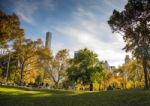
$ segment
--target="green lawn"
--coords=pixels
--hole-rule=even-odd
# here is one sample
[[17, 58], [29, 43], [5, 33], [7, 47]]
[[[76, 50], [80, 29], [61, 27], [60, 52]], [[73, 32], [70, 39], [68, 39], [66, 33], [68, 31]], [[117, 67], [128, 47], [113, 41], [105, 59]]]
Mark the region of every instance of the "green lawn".
[[76, 92], [70, 91], [50, 90], [38, 90], [34, 89], [34, 90], [20, 88], [6, 87], [0, 87], [0, 106], [150, 106], [150, 89], [149, 91], [139, 90], [132, 90], [116, 91], [112, 91], [92, 92], [80, 92], [74, 91]]

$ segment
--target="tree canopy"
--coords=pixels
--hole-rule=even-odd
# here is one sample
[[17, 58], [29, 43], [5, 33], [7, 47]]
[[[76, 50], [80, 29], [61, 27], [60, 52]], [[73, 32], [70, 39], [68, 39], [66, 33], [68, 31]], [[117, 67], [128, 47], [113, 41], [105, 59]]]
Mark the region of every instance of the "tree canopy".
[[101, 73], [103, 69], [103, 67], [97, 56], [97, 54], [96, 54], [92, 51], [85, 48], [86, 49], [82, 49], [75, 52], [74, 57], [71, 61], [72, 64], [71, 65], [68, 70], [68, 74], [69, 80], [73, 81], [77, 83], [86, 84], [90, 84], [90, 90], [93, 90], [92, 83], [98, 79], [92, 77], [96, 76], [100, 77], [99, 73]]
[[120, 12], [116, 10], [114, 10], [112, 15], [109, 20], [108, 23], [114, 32], [120, 33], [123, 37], [124, 41], [126, 42], [126, 46], [124, 48], [128, 53], [128, 51], [132, 52], [133, 56], [134, 56], [138, 59], [141, 59], [143, 63], [143, 66], [145, 78], [145, 88], [148, 88], [147, 70], [147, 62], [150, 58], [150, 1], [148, 0], [128, 0], [128, 2], [125, 6], [124, 10]]
[[8, 45], [7, 44], [7, 42], [12, 40], [16, 38], [24, 36], [24, 31], [20, 26], [20, 22], [18, 16], [16, 14], [8, 15], [5, 13], [1, 11], [0, 12], [0, 46]]

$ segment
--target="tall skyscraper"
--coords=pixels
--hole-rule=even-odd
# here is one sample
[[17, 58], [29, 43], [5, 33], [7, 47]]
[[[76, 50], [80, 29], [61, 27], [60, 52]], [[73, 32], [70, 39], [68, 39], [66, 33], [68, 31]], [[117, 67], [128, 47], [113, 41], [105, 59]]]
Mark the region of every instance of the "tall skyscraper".
[[105, 69], [110, 70], [110, 67], [107, 61], [108, 60], [105, 60], [104, 65]]
[[125, 60], [125, 64], [127, 64], [130, 60], [130, 59], [129, 55], [126, 55]]
[[51, 32], [47, 32], [46, 35], [45, 47], [51, 49], [51, 45], [52, 33]]

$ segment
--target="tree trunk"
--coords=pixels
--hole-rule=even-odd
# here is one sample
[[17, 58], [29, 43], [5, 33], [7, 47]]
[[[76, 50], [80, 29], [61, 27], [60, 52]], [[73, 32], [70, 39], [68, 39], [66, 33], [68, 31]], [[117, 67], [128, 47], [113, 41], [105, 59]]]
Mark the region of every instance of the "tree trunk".
[[55, 86], [54, 86], [57, 90], [59, 86], [59, 82], [55, 81], [54, 80]]
[[89, 90], [92, 91], [93, 91], [93, 83], [90, 83], [90, 87]]
[[23, 63], [21, 69], [20, 82], [20, 86], [24, 85], [23, 84], [23, 73], [24, 69], [24, 65]]
[[99, 90], [100, 92], [100, 88], [101, 84], [99, 82]]
[[150, 88], [150, 74], [148, 72], [148, 76], [149, 86]]
[[7, 84], [8, 76], [9, 72], [10, 60], [10, 53], [9, 56], [9, 60], [8, 58], [7, 68], [5, 80], [5, 84]]
[[136, 84], [134, 83], [137, 81], [133, 80], [134, 88], [136, 88]]
[[148, 78], [147, 65], [147, 60], [145, 59], [143, 59], [143, 65], [144, 77], [145, 85], [145, 89], [148, 89]]

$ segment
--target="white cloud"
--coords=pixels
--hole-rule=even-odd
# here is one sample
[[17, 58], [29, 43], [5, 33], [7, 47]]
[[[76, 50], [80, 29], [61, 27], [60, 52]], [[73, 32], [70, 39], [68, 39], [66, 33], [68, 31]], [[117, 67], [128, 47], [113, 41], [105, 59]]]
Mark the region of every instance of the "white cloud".
[[124, 4], [128, 3], [127, 2], [127, 0], [103, 0], [105, 5], [106, 5], [110, 8], [112, 8], [118, 10], [122, 10], [124, 8]]
[[47, 0], [37, 1], [39, 0], [35, 1], [19, 0], [17, 0], [14, 4], [14, 10], [17, 15], [24, 21], [32, 25], [36, 25], [35, 16], [34, 16], [37, 11], [41, 8], [44, 9], [44, 8], [47, 9], [52, 10], [54, 9], [54, 5], [53, 0]]
[[97, 15], [91, 11], [85, 8], [80, 7], [75, 11], [73, 12], [72, 17], [72, 22], [70, 25], [62, 26], [64, 25], [57, 26], [56, 30], [67, 38], [68, 41], [70, 41], [71, 45], [66, 45], [70, 50], [71, 51], [75, 51], [79, 49], [87, 47], [88, 48], [96, 52], [101, 60], [109, 60], [107, 61], [111, 64], [109, 65], [114, 65], [116, 66], [123, 63], [124, 61], [125, 54], [127, 54], [121, 49], [124, 47], [124, 43], [122, 39], [123, 38], [116, 34], [112, 34], [110, 29], [106, 22], [101, 22], [101, 21]]

